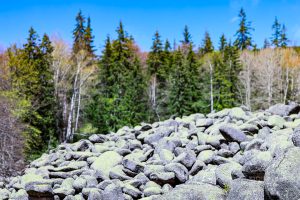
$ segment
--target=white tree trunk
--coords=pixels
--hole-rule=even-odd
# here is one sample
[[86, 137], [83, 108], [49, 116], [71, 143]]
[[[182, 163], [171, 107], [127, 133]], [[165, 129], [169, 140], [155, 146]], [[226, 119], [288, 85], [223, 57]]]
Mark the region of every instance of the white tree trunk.
[[213, 67], [210, 61], [209, 60], [210, 74], [210, 112], [212, 113], [214, 110], [214, 106], [213, 91]]

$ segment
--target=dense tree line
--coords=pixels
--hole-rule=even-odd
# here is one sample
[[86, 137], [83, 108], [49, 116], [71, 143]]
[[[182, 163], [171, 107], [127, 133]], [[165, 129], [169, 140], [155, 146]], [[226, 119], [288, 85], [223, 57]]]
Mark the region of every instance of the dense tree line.
[[61, 142], [69, 142], [95, 132], [104, 134], [112, 131], [116, 131], [123, 126], [133, 126], [143, 121], [151, 123], [173, 117], [187, 115], [194, 113], [208, 113], [235, 106], [244, 105], [251, 109], [265, 108], [274, 103], [281, 102], [296, 101], [300, 94], [300, 68], [299, 51], [295, 48], [289, 47], [285, 25], [280, 23], [276, 17], [272, 27], [273, 33], [271, 37], [265, 40], [264, 47], [259, 50], [252, 38], [253, 28], [247, 18], [245, 11], [241, 9], [239, 15], [239, 25], [233, 41], [222, 34], [218, 46], [214, 46], [209, 32], [205, 32], [203, 40], [199, 47], [195, 44], [187, 26], [184, 27], [182, 37], [179, 44], [172, 47], [168, 40], [163, 41], [158, 31], [154, 33], [152, 46], [149, 52], [141, 52], [133, 37], [127, 33], [121, 21], [117, 29], [117, 38], [107, 36], [101, 56], [97, 56], [95, 52], [93, 31], [90, 17], [86, 18], [80, 11], [76, 17], [76, 23], [73, 32], [73, 44], [70, 48], [64, 41], [58, 38], [50, 38], [45, 34], [41, 39], [32, 27], [30, 28], [27, 42], [21, 47], [13, 45], [0, 55], [0, 97], [14, 103], [10, 106], [15, 117], [21, 124], [27, 158], [31, 159]]

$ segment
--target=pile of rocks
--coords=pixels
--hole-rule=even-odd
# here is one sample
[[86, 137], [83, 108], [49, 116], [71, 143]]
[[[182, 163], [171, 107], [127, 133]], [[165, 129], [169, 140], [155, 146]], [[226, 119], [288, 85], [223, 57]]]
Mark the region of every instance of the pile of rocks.
[[0, 182], [0, 199], [38, 199], [45, 200], [52, 199], [79, 200], [83, 199], [124, 200], [136, 199], [151, 200], [205, 200], [226, 199], [235, 200], [286, 199], [293, 200], [300, 199], [300, 178], [299, 174], [300, 164], [300, 127], [300, 106], [296, 104], [284, 105], [279, 104], [272, 107], [267, 110], [253, 113], [242, 107], [227, 109], [206, 115], [196, 114], [181, 118], [177, 118], [151, 124], [142, 124], [134, 128], [124, 127], [115, 133], [107, 135], [91, 135], [89, 139], [70, 144], [63, 144], [31, 163], [23, 176], [10, 178], [7, 183]]

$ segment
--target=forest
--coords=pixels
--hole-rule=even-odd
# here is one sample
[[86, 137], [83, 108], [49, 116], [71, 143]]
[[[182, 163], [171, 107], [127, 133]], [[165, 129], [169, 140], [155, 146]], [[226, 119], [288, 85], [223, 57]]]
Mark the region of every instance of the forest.
[[263, 48], [259, 48], [251, 37], [255, 31], [242, 8], [238, 14], [239, 25], [234, 36], [221, 35], [218, 44], [213, 44], [209, 32], [205, 32], [202, 44], [195, 44], [187, 26], [183, 27], [181, 41], [162, 40], [158, 30], [154, 32], [152, 46], [150, 52], [142, 52], [132, 36], [127, 32], [122, 22], [116, 27], [117, 38], [107, 36], [101, 55], [96, 55], [91, 19], [80, 11], [75, 18], [76, 22], [73, 32], [73, 43], [71, 47], [61, 38], [51, 38], [46, 34], [40, 36], [32, 26], [29, 30], [27, 41], [23, 46], [13, 45], [0, 52], [0, 131], [3, 137], [0, 141], [0, 166], [9, 166], [17, 161], [22, 165], [21, 154], [28, 161], [32, 160], [61, 143], [76, 141], [95, 133], [105, 134], [116, 131], [123, 126], [135, 126], [142, 122], [149, 123], [196, 113], [209, 113], [237, 106], [244, 106], [253, 111], [266, 108], [275, 103], [286, 103], [298, 100], [300, 95], [300, 66], [299, 47], [290, 46], [285, 25], [275, 17], [274, 22], [269, 24], [274, 34], [266, 37]]

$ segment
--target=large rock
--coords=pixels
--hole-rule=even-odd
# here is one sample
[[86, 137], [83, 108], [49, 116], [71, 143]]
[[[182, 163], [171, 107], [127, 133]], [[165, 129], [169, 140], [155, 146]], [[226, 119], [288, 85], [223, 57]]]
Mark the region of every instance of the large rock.
[[188, 171], [186, 167], [179, 163], [172, 163], [165, 165], [165, 171], [172, 172], [174, 172], [176, 177], [181, 183], [185, 183], [188, 179]]
[[219, 185], [223, 188], [230, 187], [232, 182], [232, 175], [231, 177], [232, 171], [237, 170], [241, 170], [242, 168], [242, 166], [240, 164], [233, 162], [230, 163], [227, 163], [219, 165], [216, 169], [216, 173], [215, 171], [216, 176], [216, 180], [218, 185]]
[[155, 197], [152, 199], [157, 200], [225, 200], [226, 196], [225, 191], [217, 186], [215, 186], [205, 183], [200, 183], [196, 185], [179, 185], [169, 192], [168, 192], [161, 196]]
[[124, 196], [122, 192], [122, 188], [113, 184], [111, 184], [107, 186], [104, 191], [102, 195], [103, 199], [104, 200], [125, 200]]
[[233, 179], [231, 186], [230, 185], [230, 190], [227, 197], [227, 200], [261, 200], [265, 199], [264, 196], [264, 184], [262, 181], [258, 181], [245, 179], [235, 179], [234, 181]]
[[263, 180], [266, 168], [268, 167], [272, 159], [271, 153], [268, 151], [263, 152], [255, 150], [253, 150], [251, 155], [250, 153], [249, 156], [245, 156], [246, 161], [242, 168], [242, 171], [245, 176], [250, 179], [261, 180]]
[[91, 168], [97, 171], [103, 175], [104, 177], [109, 178], [109, 173], [112, 168], [113, 167], [121, 163], [122, 159], [122, 156], [121, 156], [117, 153], [113, 151], [107, 151], [99, 156], [94, 162], [91, 166]]
[[295, 128], [295, 129], [292, 135], [292, 141], [295, 146], [300, 147], [300, 127], [299, 127]]
[[283, 153], [274, 159], [266, 170], [264, 181], [265, 183], [265, 190], [268, 197], [272, 199], [285, 200], [296, 200], [300, 199], [300, 178], [299, 174], [300, 164], [300, 147], [294, 147], [288, 149]]
[[275, 115], [286, 116], [293, 114], [295, 114], [299, 113], [300, 109], [300, 106], [298, 104], [294, 103], [290, 103], [289, 105], [280, 104], [276, 104], [276, 105], [270, 107], [267, 111]]
[[231, 126], [227, 125], [224, 125], [219, 128], [219, 129], [224, 138], [228, 141], [233, 142], [238, 142], [240, 143], [247, 140], [247, 138], [245, 134], [241, 131]]

